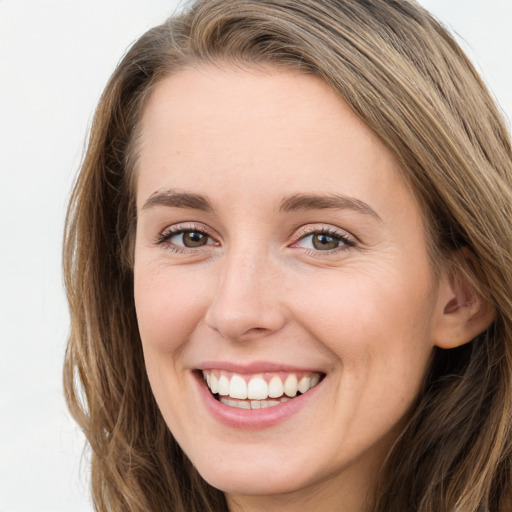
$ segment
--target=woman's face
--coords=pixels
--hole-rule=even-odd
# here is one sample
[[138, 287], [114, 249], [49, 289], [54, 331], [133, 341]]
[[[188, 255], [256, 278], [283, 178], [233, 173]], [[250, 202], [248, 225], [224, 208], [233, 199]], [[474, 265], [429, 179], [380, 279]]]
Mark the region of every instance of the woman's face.
[[435, 326], [440, 309], [439, 292], [429, 262], [423, 225], [418, 205], [401, 176], [397, 159], [321, 79], [290, 71], [219, 68], [206, 66], [183, 71], [160, 82], [151, 97], [143, 115], [137, 183], [138, 218], [135, 254], [135, 300], [146, 365], [153, 392], [170, 430], [202, 476], [212, 485], [227, 492], [232, 503], [286, 496], [287, 503], [298, 497], [305, 508], [311, 496], [327, 510], [335, 495], [359, 506], [397, 434], [420, 387], [432, 352]]

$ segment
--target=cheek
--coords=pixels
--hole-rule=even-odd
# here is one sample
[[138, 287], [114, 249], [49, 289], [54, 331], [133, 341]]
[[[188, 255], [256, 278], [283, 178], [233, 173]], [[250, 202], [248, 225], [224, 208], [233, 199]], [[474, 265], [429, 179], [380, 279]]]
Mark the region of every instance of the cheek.
[[174, 275], [164, 268], [160, 269], [149, 268], [135, 269], [135, 285], [134, 292], [136, 311], [141, 339], [145, 352], [149, 350], [164, 353], [171, 353], [179, 350], [180, 346], [185, 342], [204, 315], [205, 307], [205, 286], [192, 275]]
[[379, 275], [340, 273], [323, 282], [316, 279], [315, 286], [305, 280], [301, 288], [294, 290], [300, 299], [301, 320], [311, 333], [338, 358], [343, 368], [344, 384], [359, 387], [362, 394], [369, 387], [386, 385], [387, 390], [393, 389], [398, 395], [410, 396], [411, 388], [418, 389], [421, 383], [433, 349], [432, 334], [432, 304], [431, 283], [428, 279], [412, 278], [389, 272], [382, 272], [382, 266]]
[[188, 425], [188, 419], [183, 420], [183, 409], [187, 405], [179, 396], [169, 390], [184, 389], [183, 352], [192, 333], [203, 317], [204, 311], [200, 282], [191, 276], [187, 278], [180, 277], [180, 273], [172, 273], [168, 267], [154, 265], [140, 266], [134, 268], [134, 293], [137, 318], [144, 355], [144, 359], [147, 375], [155, 398], [170, 430], [177, 436], [182, 436]]

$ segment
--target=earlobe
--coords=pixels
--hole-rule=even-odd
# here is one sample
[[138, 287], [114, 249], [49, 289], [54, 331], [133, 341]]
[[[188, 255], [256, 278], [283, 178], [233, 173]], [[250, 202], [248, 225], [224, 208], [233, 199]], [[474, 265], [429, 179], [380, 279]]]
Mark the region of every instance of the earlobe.
[[476, 280], [469, 277], [470, 273], [463, 270], [474, 267], [474, 256], [467, 248], [458, 254], [463, 261], [457, 261], [452, 272], [444, 274], [439, 284], [437, 317], [434, 332], [434, 343], [438, 348], [448, 349], [457, 347], [467, 343], [486, 330], [494, 321], [496, 314], [495, 308], [486, 300], [481, 292], [477, 287]]

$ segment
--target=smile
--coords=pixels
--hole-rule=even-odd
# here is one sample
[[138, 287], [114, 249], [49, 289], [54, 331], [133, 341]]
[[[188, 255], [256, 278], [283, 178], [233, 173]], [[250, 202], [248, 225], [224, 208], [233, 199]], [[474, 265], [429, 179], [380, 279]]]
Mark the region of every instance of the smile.
[[225, 405], [236, 408], [245, 409], [259, 409], [277, 406], [305, 393], [317, 385], [321, 380], [322, 374], [313, 372], [293, 373], [287, 373], [283, 372], [248, 375], [239, 374], [222, 370], [202, 370], [202, 376], [209, 389], [216, 399]]

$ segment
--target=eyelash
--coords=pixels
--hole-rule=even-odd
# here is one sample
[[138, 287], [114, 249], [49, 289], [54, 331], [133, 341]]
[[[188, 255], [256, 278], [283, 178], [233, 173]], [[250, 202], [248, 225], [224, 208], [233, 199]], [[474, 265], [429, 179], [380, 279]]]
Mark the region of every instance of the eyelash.
[[[323, 227], [315, 229], [307, 228], [299, 231], [297, 238], [290, 246], [295, 247], [302, 241], [315, 235], [326, 235], [340, 242], [341, 246], [331, 249], [326, 250], [314, 249], [304, 249], [306, 253], [314, 256], [331, 254], [346, 250], [355, 247], [357, 244], [356, 240], [345, 232], [330, 228]], [[206, 244], [197, 248], [177, 246], [169, 241], [175, 236], [187, 233], [198, 233], [206, 236], [212, 240], [214, 239], [210, 232], [203, 227], [191, 224], [183, 225], [171, 226], [159, 234], [156, 240], [156, 244], [166, 246], [166, 248], [176, 253], [188, 253], [197, 249], [214, 245], [215, 244]]]

